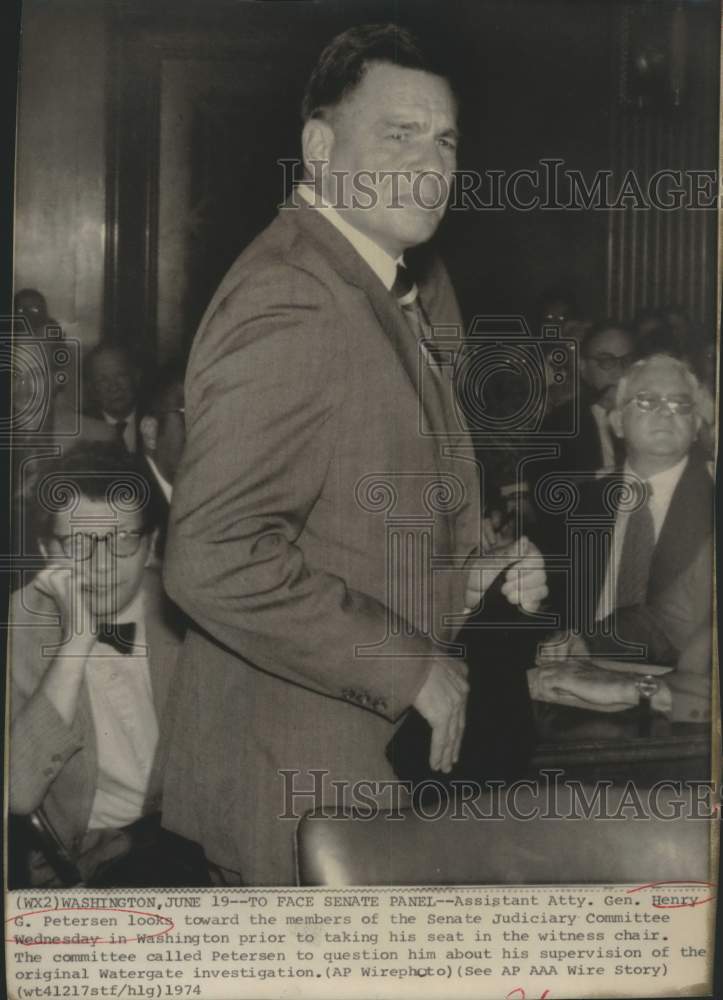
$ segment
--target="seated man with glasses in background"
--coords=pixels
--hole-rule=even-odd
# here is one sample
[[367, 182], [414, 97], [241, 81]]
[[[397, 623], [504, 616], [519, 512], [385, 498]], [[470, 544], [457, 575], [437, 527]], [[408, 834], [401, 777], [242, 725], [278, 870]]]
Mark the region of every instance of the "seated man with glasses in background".
[[[576, 435], [569, 439], [561, 439], [561, 454], [554, 467], [576, 472], [585, 471], [611, 470], [619, 466], [623, 453], [610, 426], [609, 416], [614, 404], [617, 385], [634, 359], [635, 343], [633, 335], [623, 324], [615, 320], [608, 319], [597, 323], [588, 330], [581, 343], [579, 364], [580, 382], [578, 391], [579, 421]], [[552, 434], [568, 425], [568, 407], [550, 411], [543, 429], [546, 434]]]
[[[679, 721], [705, 721], [710, 712], [711, 646], [713, 598], [713, 483], [708, 464], [694, 446], [700, 427], [700, 384], [686, 363], [666, 355], [653, 355], [635, 363], [618, 384], [610, 425], [626, 450], [622, 473], [580, 485], [581, 494], [575, 515], [593, 531], [612, 531], [611, 545], [578, 546], [579, 561], [569, 566], [567, 596], [552, 599], [559, 612], [575, 593], [579, 599], [578, 633], [555, 637], [539, 651], [539, 669], [528, 674], [532, 698], [614, 712], [638, 704], [640, 698]], [[637, 665], [637, 672], [616, 671], [613, 660]], [[660, 672], [647, 669], [646, 664], [676, 669], [656, 680]], [[597, 669], [589, 663], [592, 657], [612, 670]]]
[[32, 582], [13, 596], [8, 656], [11, 677], [10, 812], [31, 818], [39, 850], [30, 850], [25, 876], [30, 884], [199, 885], [194, 846], [160, 830], [159, 814], [162, 753], [159, 747], [159, 724], [167, 704], [181, 636], [161, 587], [159, 573], [148, 567], [158, 515], [142, 465], [119, 445], [80, 445], [59, 459], [45, 463], [38, 480], [35, 514], [38, 545], [47, 563]]

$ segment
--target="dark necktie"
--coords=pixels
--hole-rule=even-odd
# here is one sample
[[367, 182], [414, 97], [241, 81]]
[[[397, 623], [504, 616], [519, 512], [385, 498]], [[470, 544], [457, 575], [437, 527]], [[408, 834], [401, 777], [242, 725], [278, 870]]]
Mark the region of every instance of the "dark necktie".
[[123, 448], [128, 451], [127, 446], [125, 441], [124, 434], [127, 427], [127, 421], [121, 420], [115, 423], [114, 427], [116, 438], [116, 442]]
[[130, 653], [135, 640], [136, 624], [132, 622], [128, 623], [101, 623], [99, 627], [98, 637], [97, 641], [109, 645], [121, 654], [126, 655]]
[[433, 369], [439, 374], [443, 360], [443, 355], [430, 340], [432, 331], [430, 322], [420, 298], [418, 287], [406, 267], [402, 264], [398, 264], [395, 282], [391, 290], [399, 304], [409, 327], [416, 340], [422, 342], [425, 351], [435, 362]]
[[616, 593], [616, 608], [638, 605], [646, 603], [652, 557], [655, 546], [655, 536], [653, 519], [649, 504], [652, 491], [648, 483], [639, 487], [646, 492], [644, 502], [628, 518], [619, 566]]

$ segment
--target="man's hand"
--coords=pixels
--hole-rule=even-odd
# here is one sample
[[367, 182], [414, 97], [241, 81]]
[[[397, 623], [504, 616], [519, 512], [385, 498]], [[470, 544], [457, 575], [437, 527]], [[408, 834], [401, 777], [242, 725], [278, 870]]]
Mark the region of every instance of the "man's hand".
[[41, 593], [53, 600], [59, 612], [61, 631], [67, 643], [71, 643], [90, 648], [95, 641], [97, 630], [97, 623], [93, 614], [88, 594], [83, 588], [79, 577], [70, 566], [50, 564], [38, 573], [32, 584]]
[[615, 673], [573, 661], [554, 663], [528, 671], [528, 684], [531, 697], [535, 700], [591, 709], [604, 712], [616, 712], [635, 706], [640, 698], [633, 678], [623, 674]]
[[483, 554], [486, 554], [498, 548], [502, 545], [510, 543], [511, 539], [508, 535], [510, 528], [507, 522], [507, 518], [505, 514], [502, 510], [496, 509], [490, 512], [490, 516], [482, 519], [481, 526], [481, 541]]
[[499, 574], [505, 570], [505, 580], [500, 590], [511, 604], [518, 605], [524, 610], [532, 613], [536, 612], [548, 594], [543, 558], [535, 545], [523, 535], [518, 541], [497, 549], [492, 554], [473, 560], [470, 565], [465, 596], [465, 613], [469, 612], [478, 606], [484, 594]]
[[585, 658], [589, 656], [589, 651], [584, 639], [580, 635], [570, 632], [557, 632], [539, 645], [536, 660], [537, 666], [544, 666], [552, 662], [576, 658]]
[[458, 759], [465, 723], [466, 704], [469, 687], [467, 680], [467, 666], [461, 661], [436, 660], [413, 705], [432, 727], [432, 735], [429, 761], [432, 769], [448, 773]]

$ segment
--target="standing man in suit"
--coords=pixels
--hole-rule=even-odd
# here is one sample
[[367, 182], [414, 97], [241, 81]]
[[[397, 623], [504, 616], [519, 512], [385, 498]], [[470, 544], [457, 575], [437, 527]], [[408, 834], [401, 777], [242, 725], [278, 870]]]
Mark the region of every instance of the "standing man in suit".
[[[138, 462], [117, 446], [85, 443], [71, 450], [67, 455], [44, 464], [40, 480], [42, 495], [55, 501], [55, 511], [36, 498], [35, 518], [39, 545], [47, 564], [32, 582], [13, 596], [8, 660], [11, 680], [10, 811], [21, 816], [42, 810], [43, 819], [83, 878], [92, 878], [100, 864], [122, 855], [131, 848], [131, 827], [144, 816], [159, 811], [161, 777], [157, 757], [159, 726], [167, 701], [181, 636], [156, 573], [148, 568], [158, 511], [148, 500], [148, 486]], [[52, 883], [53, 876], [44, 857], [32, 855], [29, 880], [36, 885]], [[163, 885], [164, 871], [157, 869], [154, 877]]]
[[[584, 635], [573, 635], [565, 642], [556, 641], [543, 651], [541, 663], [551, 654], [558, 658], [594, 655], [631, 658], [630, 643], [643, 647], [644, 661], [677, 667], [677, 672], [660, 685], [657, 704], [667, 710], [676, 708], [676, 718], [701, 719], [709, 709], [710, 661], [710, 632], [712, 625], [713, 542], [713, 481], [708, 467], [693, 447], [702, 421], [698, 411], [701, 386], [687, 364], [667, 355], [654, 355], [635, 363], [618, 385], [611, 421], [614, 433], [624, 442], [626, 457], [622, 473], [634, 502], [618, 506], [612, 525], [612, 544], [608, 561], [593, 562], [589, 559], [571, 569], [588, 589], [585, 606], [594, 610], [594, 621], [584, 622]], [[615, 707], [638, 702], [636, 683], [630, 678], [612, 688], [612, 680], [576, 670], [563, 682], [558, 667], [543, 667], [540, 676], [533, 675], [533, 695], [562, 682], [580, 698], [592, 691], [584, 685], [604, 683], [597, 696], [616, 696]], [[617, 477], [596, 481], [582, 500], [582, 508], [604, 514]]]
[[[473, 607], [489, 579], [474, 561], [480, 538], [477, 466], [453, 453], [445, 436], [464, 440], [450, 395], [452, 383], [426, 343], [429, 322], [462, 327], [449, 277], [438, 260], [432, 260], [417, 284], [405, 267], [404, 251], [430, 240], [442, 218], [456, 157], [456, 99], [411, 34], [393, 25], [367, 25], [340, 34], [322, 54], [304, 94], [302, 148], [309, 183], [290, 198], [277, 217], [232, 266], [210, 303], [192, 348], [186, 384], [187, 443], [174, 488], [165, 566], [168, 593], [193, 620], [182, 654], [179, 695], [165, 788], [164, 826], [202, 843], [209, 859], [249, 885], [294, 884], [294, 816], [316, 805], [354, 801], [354, 781], [389, 782], [395, 778], [384, 751], [403, 713], [413, 704], [431, 726], [431, 766], [448, 772], [456, 759], [465, 722], [466, 666], [452, 642], [465, 606]], [[420, 559], [400, 568], [388, 558], [389, 518], [417, 518], [421, 512], [431, 522], [433, 554], [448, 560], [448, 572], [433, 573]], [[545, 592], [544, 573], [522, 562], [509, 572], [504, 588], [509, 600], [534, 605]]]
[[84, 408], [85, 416], [101, 420], [114, 431], [114, 440], [131, 453], [135, 453], [139, 447], [138, 418], [136, 410], [138, 402], [140, 378], [139, 372], [128, 351], [120, 345], [102, 343], [90, 351], [84, 361], [87, 387], [89, 398]]

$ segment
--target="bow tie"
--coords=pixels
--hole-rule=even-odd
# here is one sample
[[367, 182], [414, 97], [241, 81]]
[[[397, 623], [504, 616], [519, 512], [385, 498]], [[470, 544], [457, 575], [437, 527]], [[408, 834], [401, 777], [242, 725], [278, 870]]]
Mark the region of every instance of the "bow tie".
[[119, 653], [126, 655], [130, 653], [134, 643], [136, 631], [136, 624], [132, 622], [127, 623], [103, 623], [99, 626], [98, 639], [97, 641], [111, 646]]

